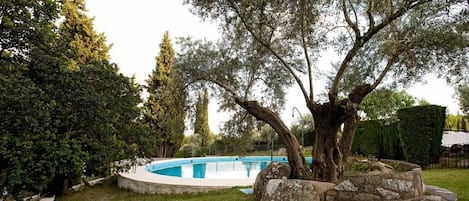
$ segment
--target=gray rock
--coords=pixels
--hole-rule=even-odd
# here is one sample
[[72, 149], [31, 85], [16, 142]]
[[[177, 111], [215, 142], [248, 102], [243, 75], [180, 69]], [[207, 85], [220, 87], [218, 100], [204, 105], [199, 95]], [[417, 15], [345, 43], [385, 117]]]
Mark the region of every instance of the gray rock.
[[276, 179], [280, 179], [284, 177], [289, 177], [291, 170], [290, 166], [286, 164], [278, 162], [272, 162], [264, 169], [257, 175], [255, 182], [253, 186], [253, 191], [255, 199], [257, 201], [261, 200], [263, 195], [266, 190], [266, 186], [269, 181], [269, 180]]
[[320, 201], [323, 193], [334, 186], [334, 183], [320, 182], [307, 180], [289, 179], [284, 178], [282, 179], [275, 179], [269, 180], [266, 186], [266, 189], [260, 201], [287, 201], [291, 200], [300, 201]]
[[376, 189], [380, 195], [385, 199], [383, 200], [398, 200], [400, 197], [399, 193], [388, 190], [382, 188], [378, 188]]
[[353, 184], [350, 180], [346, 180], [334, 187], [337, 190], [354, 191], [358, 191], [358, 187]]
[[385, 188], [390, 189], [395, 191], [406, 192], [410, 190], [412, 186], [412, 182], [408, 181], [401, 180], [395, 179], [383, 179], [383, 184]]
[[426, 192], [434, 196], [438, 196], [442, 198], [442, 201], [457, 201], [457, 198], [456, 194], [446, 189], [435, 186], [427, 185], [425, 185], [425, 188]]
[[[353, 196], [353, 200], [356, 201], [379, 201], [382, 199], [379, 196], [371, 194], [364, 193], [360, 193]], [[350, 200], [349, 198], [348, 200]]]

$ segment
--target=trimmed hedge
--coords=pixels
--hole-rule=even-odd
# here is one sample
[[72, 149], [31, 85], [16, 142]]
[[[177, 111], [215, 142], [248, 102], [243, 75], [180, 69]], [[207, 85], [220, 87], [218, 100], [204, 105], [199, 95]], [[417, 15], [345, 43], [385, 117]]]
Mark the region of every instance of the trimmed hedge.
[[395, 159], [399, 160], [404, 158], [403, 151], [402, 147], [398, 128], [397, 123], [390, 123], [390, 124], [383, 120], [372, 120], [368, 121], [364, 121], [360, 122], [355, 134], [354, 141], [352, 147], [352, 152], [367, 156], [376, 156], [380, 158]]
[[445, 122], [446, 108], [444, 107], [433, 105], [429, 105], [425, 106], [420, 106], [402, 109], [398, 111], [399, 125], [399, 130], [404, 146], [404, 153], [408, 161], [423, 166], [438, 162], [443, 131]]

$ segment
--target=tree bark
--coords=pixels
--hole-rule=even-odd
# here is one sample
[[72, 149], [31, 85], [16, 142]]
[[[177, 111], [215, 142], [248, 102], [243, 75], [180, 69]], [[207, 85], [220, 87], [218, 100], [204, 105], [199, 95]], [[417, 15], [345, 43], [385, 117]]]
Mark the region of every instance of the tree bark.
[[353, 114], [346, 119], [344, 123], [344, 127], [342, 135], [340, 139], [340, 146], [342, 151], [343, 157], [344, 162], [346, 162], [348, 157], [351, 156], [351, 151], [353, 143], [354, 137], [355, 132], [358, 126], [360, 119], [356, 111]]
[[335, 105], [328, 103], [320, 105], [318, 104], [314, 106], [312, 113], [314, 118], [315, 124], [316, 139], [313, 151], [313, 162], [311, 165], [314, 179], [321, 181], [337, 182], [344, 172], [343, 157], [338, 141], [338, 133], [341, 126], [345, 119], [345, 109], [337, 105]]
[[267, 123], [277, 132], [284, 143], [287, 153], [289, 164], [291, 168], [291, 173], [290, 178], [299, 179], [311, 179], [311, 173], [309, 169], [305, 159], [299, 143], [295, 136], [291, 133], [289, 129], [280, 118], [280, 117], [269, 109], [261, 106], [257, 101], [246, 101], [236, 97], [236, 103], [245, 109], [249, 113], [259, 120], [263, 121]]
[[[311, 168], [313, 172], [313, 176], [315, 180], [324, 181], [336, 182], [343, 176], [344, 168], [344, 163], [351, 152], [351, 148], [355, 131], [358, 125], [359, 117], [357, 113], [358, 109], [358, 106], [366, 95], [372, 91], [371, 85], [367, 84], [355, 87], [350, 93], [348, 97], [337, 103], [333, 102], [321, 104], [307, 105], [311, 111], [315, 122], [316, 139], [313, 151], [313, 161]], [[340, 140], [338, 134], [341, 125], [345, 123], [344, 131]], [[335, 100], [336, 98], [332, 96], [331, 100]]]

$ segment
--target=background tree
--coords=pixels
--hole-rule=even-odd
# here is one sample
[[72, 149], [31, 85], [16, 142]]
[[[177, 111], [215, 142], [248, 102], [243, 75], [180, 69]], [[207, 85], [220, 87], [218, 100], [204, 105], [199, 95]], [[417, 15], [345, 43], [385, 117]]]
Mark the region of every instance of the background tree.
[[300, 116], [302, 117], [296, 119], [291, 127], [291, 132], [294, 133], [298, 140], [301, 140], [301, 134], [303, 134], [304, 142], [304, 146], [312, 146], [314, 143], [314, 124], [313, 118], [311, 114], [307, 114], [303, 116]]
[[469, 116], [469, 87], [468, 87], [461, 86], [457, 88], [457, 93], [459, 101], [459, 104], [460, 108], [464, 115]]
[[[292, 167], [291, 178], [309, 178], [309, 171], [297, 140], [288, 128], [273, 109], [282, 106], [286, 86], [296, 83], [306, 104], [313, 116], [316, 133], [312, 169], [314, 178], [318, 180], [337, 181], [343, 174], [345, 160], [350, 153], [354, 132], [358, 124], [358, 107], [365, 96], [376, 88], [388, 74], [392, 75], [396, 83], [410, 83], [419, 79], [428, 72], [435, 72], [450, 77], [463, 75], [467, 68], [467, 57], [468, 37], [460, 27], [467, 26], [467, 13], [461, 11], [467, 6], [467, 1], [430, 1], [424, 0], [400, 1], [348, 1], [344, 0], [330, 1], [248, 1], [209, 1], [187, 0], [193, 7], [191, 11], [203, 18], [219, 20], [223, 31], [223, 38], [217, 43], [187, 40], [181, 40], [182, 51], [178, 58], [191, 81], [205, 81], [219, 89], [219, 94], [232, 109], [243, 109], [257, 119], [266, 122], [276, 130], [286, 147], [288, 153], [289, 163]], [[321, 68], [315, 63], [321, 49], [335, 48], [341, 59], [335, 64], [327, 90], [327, 100], [319, 100], [314, 97], [314, 76]], [[338, 130], [344, 124], [344, 132], [339, 139]], [[306, 83], [301, 80], [302, 74], [306, 76]]]
[[200, 145], [201, 147], [205, 147], [209, 144], [210, 140], [210, 136], [211, 134], [208, 122], [208, 103], [209, 99], [208, 96], [208, 92], [205, 88], [203, 95], [199, 94], [197, 100], [196, 105], [196, 109], [194, 127], [194, 134], [199, 136], [200, 142], [199, 146]]
[[417, 99], [414, 97], [408, 94], [403, 90], [398, 92], [385, 88], [380, 88], [375, 90], [363, 99], [363, 101], [360, 106], [360, 110], [365, 113], [364, 120], [372, 120], [397, 118], [397, 111], [402, 108], [414, 106], [417, 104]]
[[149, 96], [144, 106], [144, 115], [143, 120], [149, 127], [151, 135], [155, 142], [155, 153], [157, 157], [172, 157], [175, 152], [181, 145], [184, 135], [184, 123], [185, 113], [186, 93], [183, 82], [178, 69], [174, 65], [174, 51], [171, 44], [168, 33], [166, 31], [160, 44], [160, 52], [156, 59], [157, 63], [156, 67], [149, 76], [147, 80], [147, 89]]

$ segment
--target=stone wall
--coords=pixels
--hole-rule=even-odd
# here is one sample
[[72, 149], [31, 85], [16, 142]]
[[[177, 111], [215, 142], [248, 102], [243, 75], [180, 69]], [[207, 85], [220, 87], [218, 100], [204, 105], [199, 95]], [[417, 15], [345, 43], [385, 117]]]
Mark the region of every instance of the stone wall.
[[138, 181], [125, 177], [118, 175], [118, 187], [123, 189], [127, 189], [137, 193], [152, 194], [175, 194], [196, 193], [207, 192], [215, 190], [225, 189], [230, 187], [221, 187], [199, 186], [175, 185], [162, 184], [146, 182]]
[[424, 195], [424, 190], [420, 167], [407, 172], [401, 172], [378, 174], [367, 174], [350, 176], [348, 179], [337, 185], [325, 193], [325, 201], [362, 201], [367, 200], [371, 201], [376, 200], [376, 201], [383, 200], [405, 200], [420, 197]]

